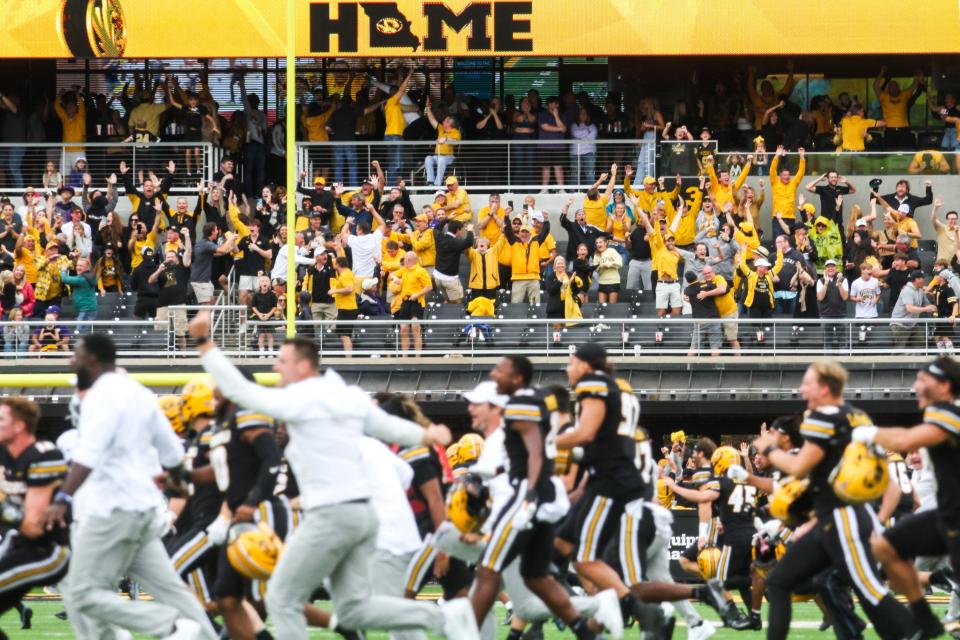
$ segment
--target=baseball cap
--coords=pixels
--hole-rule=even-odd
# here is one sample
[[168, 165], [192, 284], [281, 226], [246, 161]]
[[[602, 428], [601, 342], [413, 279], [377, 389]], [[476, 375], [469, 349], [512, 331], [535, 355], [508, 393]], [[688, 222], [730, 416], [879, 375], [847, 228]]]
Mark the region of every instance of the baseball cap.
[[60, 307], [57, 305], [51, 305], [47, 307], [46, 312], [49, 313], [53, 313], [58, 315], [62, 312], [61, 311]]
[[918, 269], [913, 269], [909, 275], [909, 279], [912, 280], [919, 278], [924, 278], [925, 276], [922, 270]]
[[900, 204], [897, 210], [901, 213], [905, 213], [909, 214], [911, 209], [910, 208], [909, 204], [905, 203], [901, 203], [903, 204]]
[[533, 231], [532, 227], [529, 225], [523, 225], [520, 230], [522, 231], [526, 231], [530, 233], [534, 232]]
[[643, 184], [645, 185], [650, 184], [654, 184], [658, 181], [653, 177], [651, 176], [645, 176], [643, 180]]
[[378, 282], [377, 278], [365, 278], [361, 284], [363, 289], [366, 290], [377, 286]]
[[771, 265], [769, 261], [763, 258], [757, 258], [754, 263], [755, 267], [765, 267], [769, 268]]
[[544, 221], [544, 217], [542, 213], [538, 211], [530, 212], [529, 219], [531, 222], [537, 221], [542, 222]]
[[815, 212], [816, 208], [814, 207], [816, 206], [811, 203], [808, 202], [803, 204], [802, 209], [807, 212], [811, 214]]
[[585, 362], [595, 369], [603, 368], [606, 364], [607, 352], [601, 345], [591, 342], [581, 344], [577, 347], [574, 353], [574, 357]]
[[857, 227], [867, 227], [868, 225], [867, 221], [863, 218], [860, 218], [856, 220], [855, 225]]
[[483, 381], [477, 385], [474, 389], [463, 394], [465, 399], [472, 404], [492, 404], [499, 407], [504, 407], [509, 399], [509, 396], [497, 393], [497, 387], [495, 382], [491, 381]]
[[418, 222], [427, 222], [429, 221], [429, 217], [424, 214], [420, 214], [416, 216], [415, 215], [414, 220]]
[[830, 265], [837, 266], [837, 262], [836, 261], [832, 259], [828, 259], [824, 264], [825, 267]]
[[446, 192], [443, 190], [439, 190], [434, 193], [434, 197], [435, 199], [440, 196], [446, 196]]
[[318, 176], [314, 178], [314, 184], [317, 185], [325, 185], [326, 181], [324, 177], [322, 176]]
[[445, 185], [449, 185], [458, 184], [458, 179], [454, 176], [448, 176], [445, 181]]

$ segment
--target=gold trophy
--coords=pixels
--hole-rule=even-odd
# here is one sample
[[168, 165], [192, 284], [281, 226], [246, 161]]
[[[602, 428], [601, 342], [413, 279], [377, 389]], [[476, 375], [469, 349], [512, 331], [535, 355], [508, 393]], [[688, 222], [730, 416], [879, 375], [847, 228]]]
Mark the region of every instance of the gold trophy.
[[58, 17], [58, 32], [61, 39], [73, 56], [78, 58], [101, 57], [123, 57], [127, 37], [125, 16], [119, 0], [63, 0]]

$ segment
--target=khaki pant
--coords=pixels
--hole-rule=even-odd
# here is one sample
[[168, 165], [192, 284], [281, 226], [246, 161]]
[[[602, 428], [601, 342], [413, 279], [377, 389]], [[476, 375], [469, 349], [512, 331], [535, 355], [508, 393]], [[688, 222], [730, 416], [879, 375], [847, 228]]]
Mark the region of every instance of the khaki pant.
[[[160, 538], [164, 522], [156, 509], [140, 512], [114, 510], [108, 518], [86, 517], [73, 530], [73, 553], [65, 585], [64, 599], [71, 609], [92, 620], [154, 637], [165, 637], [170, 634], [177, 619], [188, 618], [199, 623], [203, 629], [202, 637], [213, 640], [217, 637], [198, 600], [178, 577]], [[124, 575], [139, 582], [154, 600], [127, 600], [116, 593], [116, 586]]]
[[532, 279], [530, 280], [513, 280], [511, 287], [511, 304], [527, 302], [530, 304], [540, 304], [540, 279]]
[[451, 280], [441, 279], [435, 279], [434, 283], [437, 289], [442, 293], [446, 300], [451, 301], [458, 301], [463, 299], [464, 291], [461, 283], [459, 279]]
[[337, 309], [335, 303], [311, 303], [310, 308], [311, 314], [314, 320], [336, 320], [337, 316]]
[[213, 301], [214, 293], [214, 285], [210, 282], [195, 282], [191, 284], [198, 304], [206, 304]]
[[178, 309], [172, 310], [168, 307], [159, 307], [156, 311], [156, 329], [159, 331], [166, 331], [169, 326], [169, 321], [172, 316], [173, 320], [174, 332], [177, 337], [182, 337], [186, 335], [187, 327], [187, 314], [186, 309]]

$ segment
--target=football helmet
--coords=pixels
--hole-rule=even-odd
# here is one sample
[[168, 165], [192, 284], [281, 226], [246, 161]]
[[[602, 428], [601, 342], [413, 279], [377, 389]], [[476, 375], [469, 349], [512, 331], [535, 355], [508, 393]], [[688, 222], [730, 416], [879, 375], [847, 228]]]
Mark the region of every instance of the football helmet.
[[490, 512], [490, 496], [489, 491], [478, 475], [468, 473], [457, 478], [451, 486], [447, 496], [447, 517], [462, 533], [473, 533], [479, 531]]
[[806, 521], [809, 513], [813, 509], [812, 498], [807, 492], [809, 484], [809, 479], [797, 479], [788, 476], [775, 486], [774, 491], [769, 501], [769, 508], [771, 516], [780, 520], [785, 526], [793, 528]]
[[174, 431], [179, 435], [185, 433], [185, 428], [181, 413], [183, 402], [179, 395], [164, 395], [157, 398], [161, 409]]
[[721, 446], [716, 449], [711, 457], [711, 462], [716, 476], [721, 476], [725, 475], [727, 470], [731, 465], [740, 464], [740, 454], [733, 447], [727, 446]]
[[452, 466], [456, 467], [474, 464], [479, 457], [483, 449], [484, 441], [483, 437], [478, 434], [472, 433], [468, 433], [461, 437], [451, 448], [454, 448], [454, 455], [450, 457], [450, 449], [448, 449], [448, 458]]
[[858, 442], [850, 442], [846, 447], [839, 463], [832, 472], [829, 479], [836, 495], [845, 502], [852, 504], [860, 504], [877, 500], [881, 498], [887, 486], [889, 479], [888, 463], [884, 455], [874, 447]]
[[718, 571], [721, 554], [721, 549], [714, 547], [705, 547], [698, 553], [697, 560], [697, 564], [704, 579], [708, 580], [716, 577]]
[[213, 416], [216, 408], [213, 391], [213, 385], [206, 378], [195, 378], [183, 387], [181, 394], [182, 400], [182, 418], [184, 423], [188, 425], [195, 419], [202, 416]]
[[264, 521], [255, 525], [251, 523], [241, 523], [231, 526], [228, 534], [226, 551], [229, 563], [240, 574], [250, 579], [264, 581], [270, 578], [283, 551], [284, 544], [273, 530]]

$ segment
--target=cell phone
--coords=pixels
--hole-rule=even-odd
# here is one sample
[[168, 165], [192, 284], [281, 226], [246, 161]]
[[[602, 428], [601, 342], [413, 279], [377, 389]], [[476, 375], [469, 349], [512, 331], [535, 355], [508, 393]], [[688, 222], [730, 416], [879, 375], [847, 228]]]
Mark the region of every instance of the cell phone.
[[512, 209], [514, 205], [514, 204], [512, 200], [509, 200], [508, 203], [509, 207]]
[[528, 209], [528, 204], [524, 203], [523, 207], [523, 211], [526, 212]]

